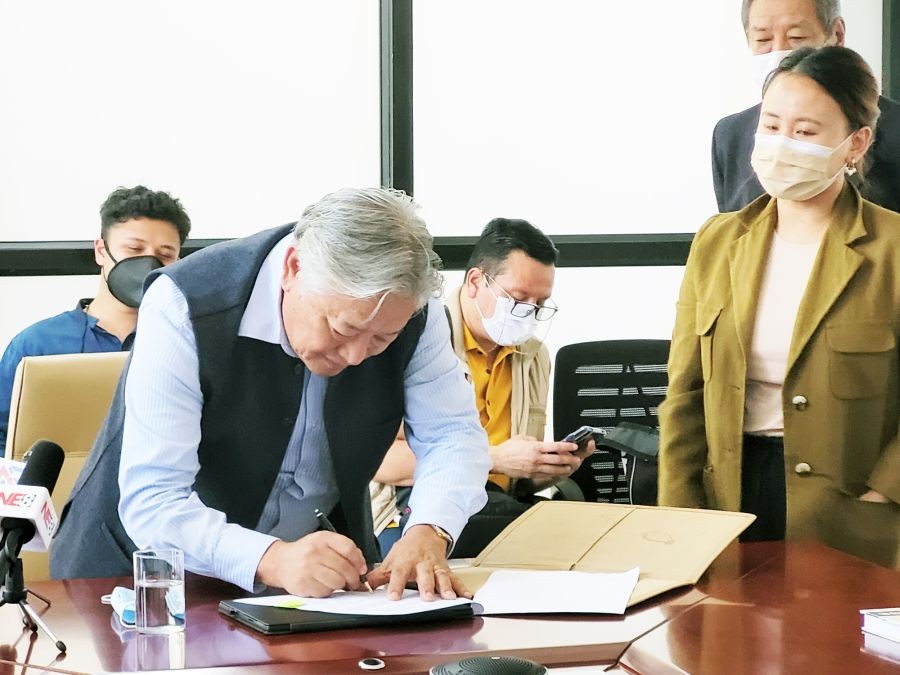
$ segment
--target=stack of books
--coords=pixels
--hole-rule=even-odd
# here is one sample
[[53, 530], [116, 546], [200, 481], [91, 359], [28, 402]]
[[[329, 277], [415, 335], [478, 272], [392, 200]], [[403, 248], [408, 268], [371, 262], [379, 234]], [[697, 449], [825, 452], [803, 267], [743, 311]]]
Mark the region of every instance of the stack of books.
[[864, 641], [863, 650], [893, 662], [900, 663], [900, 607], [896, 608], [870, 609], [860, 610]]

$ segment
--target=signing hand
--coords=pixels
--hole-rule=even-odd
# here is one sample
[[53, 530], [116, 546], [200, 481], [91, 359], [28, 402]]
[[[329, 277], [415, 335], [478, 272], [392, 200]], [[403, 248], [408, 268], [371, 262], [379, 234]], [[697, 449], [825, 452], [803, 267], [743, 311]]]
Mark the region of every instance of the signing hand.
[[369, 573], [368, 580], [373, 589], [387, 583], [388, 599], [399, 600], [403, 590], [409, 581], [417, 584], [420, 596], [425, 601], [435, 600], [436, 593], [446, 600], [461, 597], [472, 598], [472, 595], [461, 581], [449, 570], [446, 558], [447, 542], [437, 535], [429, 525], [416, 525], [409, 528], [392, 548], [382, 564]]
[[294, 542], [275, 541], [265, 552], [257, 569], [257, 577], [265, 584], [285, 589], [289, 593], [304, 597], [326, 597], [337, 589], [364, 590], [359, 578], [366, 573], [367, 566], [363, 555], [351, 539], [333, 532], [318, 531], [307, 535]]

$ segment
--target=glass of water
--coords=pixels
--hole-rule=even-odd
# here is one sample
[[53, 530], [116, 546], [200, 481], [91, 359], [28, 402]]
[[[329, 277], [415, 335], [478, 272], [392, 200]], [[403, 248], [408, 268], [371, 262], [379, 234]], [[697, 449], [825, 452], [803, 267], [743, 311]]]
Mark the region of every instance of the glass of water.
[[136, 627], [140, 633], [170, 633], [184, 630], [185, 622], [184, 561], [183, 551], [174, 549], [139, 550], [133, 553]]

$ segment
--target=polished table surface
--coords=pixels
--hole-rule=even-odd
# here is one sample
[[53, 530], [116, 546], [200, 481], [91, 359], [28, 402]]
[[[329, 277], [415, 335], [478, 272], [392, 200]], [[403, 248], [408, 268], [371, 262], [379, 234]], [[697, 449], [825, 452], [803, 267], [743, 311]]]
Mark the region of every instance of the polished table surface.
[[[719, 556], [697, 586], [669, 593], [630, 609], [624, 616], [582, 616], [485, 617], [414, 627], [357, 629], [285, 636], [263, 636], [217, 613], [218, 600], [243, 596], [241, 589], [210, 579], [188, 575], [186, 632], [172, 637], [139, 635], [133, 631], [117, 631], [110, 608], [99, 601], [115, 584], [130, 585], [130, 578], [35, 583], [32, 588], [53, 601], [42, 616], [70, 649], [61, 659], [48, 637], [23, 631], [16, 607], [0, 607], [0, 674], [25, 672], [24, 668], [2, 665], [2, 659], [31, 664], [27, 672], [112, 672], [174, 668], [210, 668], [209, 675], [362, 672], [356, 664], [364, 657], [381, 657], [387, 665], [380, 673], [413, 673], [462, 656], [480, 654], [509, 654], [533, 659], [547, 665], [614, 664], [621, 658], [621, 672], [753, 672], [862, 673], [895, 672], [900, 666], [862, 652], [857, 613], [863, 607], [900, 605], [900, 574], [813, 544], [734, 544]], [[42, 602], [33, 598], [32, 605], [41, 610]]]
[[[260, 672], [323, 673], [360, 672], [357, 662], [364, 657], [381, 657], [390, 665], [380, 673], [423, 672], [430, 666], [452, 660], [451, 656], [479, 653], [512, 653], [546, 663], [614, 663], [630, 641], [675, 615], [688, 604], [700, 601], [706, 596], [687, 588], [630, 611], [626, 616], [540, 616], [524, 618], [486, 617], [392, 628], [364, 628], [267, 637], [225, 617], [216, 611], [219, 600], [246, 596], [239, 588], [207, 578], [188, 575], [186, 589], [187, 612], [185, 632], [174, 636], [151, 636], [120, 630], [109, 606], [100, 604], [100, 597], [115, 585], [130, 585], [131, 579], [97, 579], [34, 583], [33, 588], [53, 603], [42, 615], [56, 635], [68, 645], [68, 653], [59, 660], [52, 642], [40, 632], [36, 640], [29, 642], [30, 633], [21, 631], [17, 608], [0, 607], [0, 644], [14, 646], [18, 660], [71, 672], [116, 672], [178, 667], [192, 668], [231, 667], [230, 672], [251, 672], [250, 667], [259, 664], [292, 664], [288, 669], [265, 669]], [[35, 598], [31, 604], [38, 609], [43, 604]], [[26, 660], [29, 645], [34, 649]]]
[[742, 674], [801, 673], [805, 675], [900, 673], [900, 644], [896, 644], [896, 660], [865, 651], [858, 609], [900, 606], [900, 573], [818, 545], [785, 545], [779, 554], [733, 582], [703, 588], [708, 597], [636, 640], [625, 652], [619, 664], [625, 669], [639, 673], [668, 674]]

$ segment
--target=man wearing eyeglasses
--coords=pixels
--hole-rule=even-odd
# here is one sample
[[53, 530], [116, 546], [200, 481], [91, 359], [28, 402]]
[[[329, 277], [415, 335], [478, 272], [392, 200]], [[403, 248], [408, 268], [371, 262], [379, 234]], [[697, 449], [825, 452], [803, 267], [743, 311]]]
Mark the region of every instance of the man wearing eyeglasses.
[[[558, 253], [549, 237], [525, 220], [497, 218], [487, 224], [468, 262], [464, 284], [448, 294], [447, 309], [454, 349], [473, 388], [480, 420], [489, 437], [492, 466], [488, 484], [489, 505], [469, 521], [454, 550], [454, 557], [474, 556], [495, 534], [530, 505], [527, 501], [534, 493], [570, 476], [594, 450], [593, 442], [580, 446], [568, 442], [543, 442], [551, 364], [547, 348], [541, 341], [558, 309], [551, 299]], [[412, 486], [416, 460], [404, 439], [402, 431], [376, 474], [372, 490], [376, 529], [397, 513], [392, 491], [381, 486]], [[390, 526], [379, 536], [383, 546], [391, 544]]]

